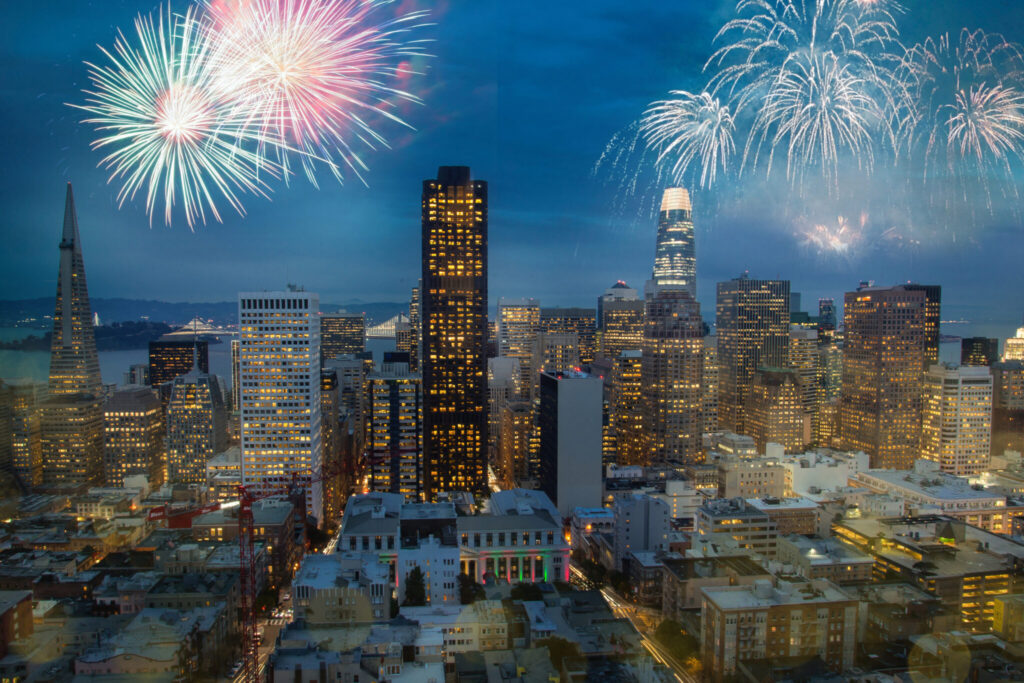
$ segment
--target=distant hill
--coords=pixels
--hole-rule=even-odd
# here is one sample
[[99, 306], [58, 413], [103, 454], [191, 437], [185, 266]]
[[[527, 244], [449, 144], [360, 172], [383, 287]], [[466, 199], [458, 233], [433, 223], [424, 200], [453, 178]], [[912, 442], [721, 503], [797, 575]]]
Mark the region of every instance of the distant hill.
[[[172, 330], [170, 326], [160, 322], [140, 321], [128, 321], [121, 323], [115, 323], [94, 328], [96, 346], [98, 351], [138, 349], [146, 349], [150, 341], [158, 339]], [[51, 350], [52, 331], [47, 331], [42, 336], [32, 335], [25, 338], [0, 343], [0, 350], [47, 351]]]
[[[148, 321], [165, 323], [173, 327], [183, 325], [196, 317], [210, 321], [219, 326], [233, 326], [237, 324], [237, 301], [203, 303], [171, 302], [117, 298], [91, 298], [92, 310], [99, 315], [101, 323], [109, 321]], [[13, 300], [0, 300], [0, 327], [31, 327], [41, 329], [49, 328], [54, 309], [54, 298], [44, 298]], [[369, 325], [385, 321], [401, 311], [408, 312], [408, 302], [357, 302], [346, 304], [337, 304], [321, 302], [321, 312], [332, 312], [342, 307], [351, 312], [365, 312]]]

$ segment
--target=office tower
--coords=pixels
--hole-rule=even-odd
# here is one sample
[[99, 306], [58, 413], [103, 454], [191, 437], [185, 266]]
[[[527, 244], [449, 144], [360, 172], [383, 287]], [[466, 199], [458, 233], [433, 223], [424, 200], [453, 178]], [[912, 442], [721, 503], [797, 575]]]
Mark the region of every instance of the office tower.
[[535, 384], [539, 384], [539, 372], [561, 372], [577, 368], [581, 365], [578, 339], [575, 333], [554, 333], [542, 332], [537, 335], [534, 345], [531, 363], [535, 374], [532, 378]]
[[366, 329], [365, 315], [361, 313], [349, 313], [340, 311], [335, 313], [320, 315], [320, 326], [321, 350], [323, 359], [330, 359], [345, 354], [356, 354], [365, 351]]
[[41, 442], [44, 484], [80, 483], [100, 483], [103, 476], [103, 438], [102, 387], [76, 213], [70, 182], [67, 187], [53, 328], [47, 400], [42, 403], [41, 420]]
[[471, 180], [470, 168], [462, 166], [439, 167], [437, 179], [423, 181], [422, 208], [422, 288], [424, 431], [424, 486], [427, 499], [432, 499], [439, 491], [465, 491], [482, 492], [486, 490], [487, 408], [486, 363], [487, 321], [487, 182]]
[[509, 404], [521, 400], [522, 390], [520, 385], [521, 377], [519, 360], [514, 358], [498, 356], [487, 360], [488, 372], [488, 426], [489, 452], [491, 461], [496, 462], [500, 451], [501, 423], [504, 407]]
[[158, 340], [149, 342], [149, 374], [151, 386], [157, 387], [191, 371], [196, 358], [198, 362], [198, 367], [201, 372], [209, 372], [209, 361], [208, 342], [186, 338], [165, 336]]
[[777, 443], [782, 445], [787, 453], [801, 453], [805, 442], [805, 414], [801, 381], [798, 372], [791, 369], [759, 368], [749, 391], [745, 408], [747, 431], [754, 439], [758, 452], [764, 455], [767, 443]]
[[833, 342], [820, 345], [818, 351], [818, 377], [817, 381], [822, 391], [822, 401], [827, 403], [838, 399], [841, 393], [842, 381], [842, 368], [843, 356], [841, 347]]
[[717, 304], [716, 308], [719, 370], [719, 423], [722, 429], [745, 435], [746, 429], [744, 406], [756, 369], [761, 366], [784, 368], [789, 364], [790, 282], [785, 280], [754, 280], [745, 273], [739, 277], [717, 285]]
[[696, 260], [694, 230], [690, 197], [686, 189], [678, 187], [664, 189], [660, 208], [655, 260], [652, 281], [655, 286], [681, 287], [686, 289], [696, 301]]
[[149, 373], [149, 364], [132, 364], [123, 377], [125, 385], [146, 386], [150, 386]]
[[156, 488], [164, 483], [164, 425], [163, 408], [157, 395], [151, 388], [139, 386], [116, 390], [104, 405], [104, 456], [107, 486], [123, 486], [125, 477], [139, 475], [145, 476], [151, 488]]
[[616, 463], [620, 465], [643, 465], [648, 461], [647, 442], [645, 438], [642, 399], [642, 362], [643, 354], [641, 350], [630, 350], [622, 352], [612, 366], [612, 400], [610, 422], [615, 437], [617, 452]]
[[322, 493], [324, 502], [325, 520], [335, 520], [340, 516], [344, 505], [343, 477], [341, 457], [343, 436], [341, 432], [340, 411], [340, 397], [337, 371], [334, 368], [323, 366], [320, 373], [320, 396]]
[[233, 338], [230, 343], [231, 359], [231, 376], [232, 380], [231, 391], [231, 411], [237, 414], [240, 410], [240, 378], [239, 374], [240, 362], [240, 340], [237, 338]]
[[826, 448], [841, 448], [841, 431], [839, 421], [840, 412], [838, 398], [823, 403], [819, 411], [819, 416], [815, 438], [817, 445]]
[[804, 425], [803, 444], [811, 443], [817, 431], [818, 414], [823, 400], [824, 388], [819, 382], [819, 350], [817, 330], [796, 325], [790, 325], [790, 368], [794, 370], [800, 379], [801, 400], [804, 416]]
[[577, 335], [579, 349], [579, 356], [581, 364], [592, 364], [596, 356], [596, 312], [594, 308], [562, 307], [541, 308], [540, 317], [540, 328], [542, 332], [564, 334], [569, 333]]
[[415, 372], [418, 365], [419, 348], [418, 339], [418, 334], [411, 323], [400, 322], [395, 325], [395, 341], [396, 351], [409, 354], [409, 359], [410, 371]]
[[355, 452], [362, 452], [368, 429], [369, 419], [368, 376], [373, 370], [364, 360], [353, 355], [347, 355], [325, 361], [324, 367], [334, 370], [337, 374], [340, 412], [350, 417]]
[[497, 334], [498, 355], [519, 360], [520, 367], [520, 385], [527, 392], [531, 391], [536, 380], [532, 364], [534, 347], [540, 327], [540, 305], [538, 300], [522, 298], [518, 299], [500, 298], [498, 303]]
[[919, 456], [921, 413], [922, 366], [926, 352], [926, 296], [925, 291], [901, 285], [889, 288], [864, 286], [845, 294], [844, 307], [845, 332], [842, 363], [842, 384], [840, 400], [841, 447], [848, 450], [862, 450], [870, 456], [871, 468], [909, 469]]
[[968, 366], [989, 366], [999, 360], [998, 349], [998, 338], [971, 337], [961, 339], [961, 364]]
[[539, 466], [539, 487], [555, 504], [563, 518], [570, 517], [576, 507], [600, 507], [602, 493], [601, 430], [603, 383], [601, 379], [579, 371], [541, 373], [538, 421], [540, 429]]
[[703, 347], [702, 324], [699, 305], [690, 293], [690, 289], [681, 287], [657, 287], [646, 303], [645, 330], [642, 356], [641, 406], [644, 423], [644, 435], [647, 442], [645, 464], [674, 460], [690, 463], [702, 460], [703, 408], [702, 390], [703, 372]]
[[819, 298], [818, 305], [818, 311], [819, 325], [825, 329], [835, 330], [837, 321], [834, 298], [828, 297], [826, 298]]
[[1014, 337], [1007, 338], [1004, 343], [1004, 352], [1002, 358], [1003, 361], [1024, 361], [1024, 327], [1018, 328]]
[[644, 301], [638, 296], [636, 290], [628, 287], [624, 282], [620, 281], [599, 298], [598, 319], [600, 333], [599, 356], [613, 359], [618, 358], [622, 351], [641, 349], [643, 342], [643, 327], [645, 307]]
[[386, 353], [380, 371], [369, 375], [372, 423], [369, 449], [370, 475], [370, 487], [372, 491], [401, 494], [410, 502], [421, 502], [423, 495], [423, 434], [422, 430], [423, 408], [421, 375], [410, 372], [408, 354], [399, 353]]
[[409, 350], [410, 356], [410, 370], [413, 372], [420, 372], [420, 360], [422, 357], [422, 314], [421, 299], [422, 283], [420, 280], [417, 286], [411, 289], [409, 322], [412, 339]]
[[993, 416], [992, 453], [999, 454], [1008, 449], [1024, 452], [1024, 361], [1004, 361], [992, 364], [991, 369], [993, 377]]
[[321, 394], [321, 367], [319, 299], [316, 294], [300, 291], [244, 293], [239, 293], [239, 316], [241, 407], [241, 471], [243, 484], [256, 495], [283, 490], [294, 480], [305, 488], [306, 513], [322, 523], [324, 513], [322, 493]]
[[703, 368], [702, 393], [703, 433], [717, 432], [719, 428], [718, 412], [719, 372], [717, 346], [717, 336], [708, 336], [703, 339]]
[[227, 417], [218, 377], [202, 371], [195, 364], [191, 371], [173, 379], [166, 415], [167, 437], [167, 479], [169, 483], [192, 484], [204, 484], [207, 460], [225, 449], [227, 442]]
[[40, 408], [46, 389], [45, 385], [25, 380], [7, 380], [11, 411], [11, 457], [13, 471], [26, 486], [36, 486], [42, 482], [42, 454]]
[[941, 286], [935, 285], [908, 284], [903, 286], [909, 291], [921, 291], [925, 293], [925, 316], [924, 321], [925, 355], [923, 363], [923, 370], [927, 371], [934, 364], [939, 363], [939, 348], [941, 313]]
[[534, 429], [534, 414], [531, 404], [523, 402], [514, 402], [504, 406], [500, 419], [500, 452], [498, 461], [503, 483], [505, 488], [516, 488], [530, 475], [530, 449], [532, 436]]
[[993, 386], [991, 373], [987, 367], [956, 366], [936, 364], [925, 374], [922, 412], [921, 457], [937, 462], [944, 472], [965, 477], [975, 476], [988, 468], [992, 431], [992, 410]]

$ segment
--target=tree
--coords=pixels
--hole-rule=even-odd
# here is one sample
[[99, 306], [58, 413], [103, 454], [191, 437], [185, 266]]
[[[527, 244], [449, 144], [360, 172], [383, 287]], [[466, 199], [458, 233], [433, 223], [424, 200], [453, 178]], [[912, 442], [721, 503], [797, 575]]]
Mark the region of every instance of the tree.
[[423, 573], [420, 567], [416, 566], [406, 577], [405, 588], [405, 599], [402, 606], [424, 606], [426, 602], [425, 581]]
[[543, 594], [540, 588], [536, 584], [520, 583], [514, 586], [509, 593], [512, 600], [533, 601], [539, 601], [543, 600]]
[[573, 658], [581, 656], [579, 646], [575, 643], [556, 636], [552, 636], [547, 638], [536, 641], [536, 647], [547, 647], [549, 653], [549, 657], [555, 669], [560, 670], [563, 660], [568, 657]]
[[696, 638], [688, 633], [678, 621], [666, 619], [658, 626], [654, 636], [669, 652], [677, 660], [683, 662], [687, 667], [689, 658], [700, 658], [700, 643]]
[[461, 604], [466, 605], [485, 598], [485, 591], [482, 585], [474, 581], [471, 577], [466, 574], [459, 574], [458, 579], [459, 595]]

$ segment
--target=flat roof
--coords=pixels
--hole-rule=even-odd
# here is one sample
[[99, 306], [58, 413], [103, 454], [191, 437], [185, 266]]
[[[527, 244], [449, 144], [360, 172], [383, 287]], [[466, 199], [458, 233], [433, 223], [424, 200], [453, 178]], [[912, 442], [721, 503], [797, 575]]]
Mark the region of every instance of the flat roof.
[[842, 591], [831, 582], [818, 580], [799, 584], [780, 583], [778, 587], [765, 587], [759, 582], [752, 585], [712, 587], [706, 587], [701, 589], [705, 596], [722, 609], [740, 609], [763, 608], [775, 606], [796, 605], [847, 601], [856, 602], [853, 598]]

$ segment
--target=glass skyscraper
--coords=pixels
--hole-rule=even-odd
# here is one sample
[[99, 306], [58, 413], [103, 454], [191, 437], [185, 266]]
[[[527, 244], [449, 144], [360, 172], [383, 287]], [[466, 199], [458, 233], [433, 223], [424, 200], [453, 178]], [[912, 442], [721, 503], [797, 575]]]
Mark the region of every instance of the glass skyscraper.
[[696, 260], [694, 230], [690, 197], [687, 189], [675, 187], [664, 190], [660, 209], [655, 262], [653, 272], [653, 284], [660, 286], [676, 286], [686, 288], [696, 300]]

